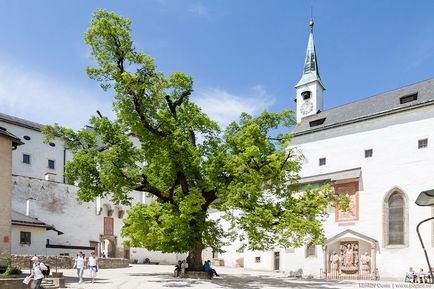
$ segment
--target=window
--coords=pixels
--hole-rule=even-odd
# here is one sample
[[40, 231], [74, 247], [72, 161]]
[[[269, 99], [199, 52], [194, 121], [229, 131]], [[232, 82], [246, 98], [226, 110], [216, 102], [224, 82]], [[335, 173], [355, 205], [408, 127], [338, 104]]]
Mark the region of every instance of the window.
[[31, 137], [26, 135], [22, 137], [26, 140], [31, 140]]
[[319, 166], [323, 166], [326, 165], [326, 158], [319, 158]]
[[410, 102], [417, 100], [417, 93], [414, 94], [406, 96], [400, 98], [400, 104], [402, 104]]
[[420, 139], [422, 140], [418, 140], [418, 147], [419, 149], [428, 147], [428, 139]]
[[260, 263], [261, 261], [261, 257], [255, 257], [255, 263]]
[[23, 163], [28, 164], [32, 163], [30, 161], [30, 155], [28, 154], [23, 154]]
[[31, 243], [31, 232], [20, 232], [20, 244], [23, 245], [30, 245]]
[[311, 244], [308, 244], [306, 247], [306, 258], [311, 257], [315, 257], [316, 255], [316, 246]]
[[388, 246], [408, 246], [408, 208], [407, 199], [404, 193], [400, 189], [395, 188], [387, 195], [384, 201], [384, 216], [383, 229], [385, 245]]
[[366, 150], [365, 151], [365, 158], [371, 158], [373, 155], [373, 150], [372, 149], [368, 149]]
[[310, 127], [313, 127], [318, 126], [323, 124], [326, 118], [322, 118], [317, 120], [311, 121], [309, 123]]
[[310, 99], [311, 95], [311, 92], [309, 91], [305, 91], [301, 93], [301, 96], [303, 97], [303, 101], [304, 100]]
[[53, 160], [48, 160], [48, 168], [51, 169], [55, 169], [55, 161]]
[[389, 245], [399, 245], [404, 244], [404, 201], [402, 196], [398, 193], [393, 193], [389, 199], [388, 204], [389, 209], [388, 224], [388, 231], [389, 235], [388, 242]]
[[104, 217], [104, 235], [112, 236], [114, 232], [114, 225], [113, 218], [109, 217]]
[[350, 183], [335, 184], [335, 193], [339, 195], [344, 195], [348, 196], [350, 200], [349, 207], [347, 211], [343, 211], [339, 209], [339, 206], [336, 206], [335, 213], [335, 222], [353, 221], [357, 221], [359, 217], [358, 213], [358, 196], [359, 182], [348, 182]]

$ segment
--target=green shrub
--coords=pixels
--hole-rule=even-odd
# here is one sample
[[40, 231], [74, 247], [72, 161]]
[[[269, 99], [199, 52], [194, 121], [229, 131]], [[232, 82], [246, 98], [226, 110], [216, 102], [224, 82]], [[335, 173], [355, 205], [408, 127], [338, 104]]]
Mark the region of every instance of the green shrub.
[[13, 275], [17, 275], [22, 274], [22, 270], [20, 268], [12, 266], [12, 259], [13, 258], [9, 257], [7, 259], [7, 267], [5, 271], [2, 275], [6, 276]]

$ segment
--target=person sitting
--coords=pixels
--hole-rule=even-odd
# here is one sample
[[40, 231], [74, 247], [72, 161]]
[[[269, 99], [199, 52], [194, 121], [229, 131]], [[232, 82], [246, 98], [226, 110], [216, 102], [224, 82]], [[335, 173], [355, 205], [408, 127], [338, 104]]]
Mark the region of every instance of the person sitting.
[[415, 283], [416, 281], [417, 276], [415, 272], [414, 271], [413, 267], [410, 267], [409, 270], [410, 271], [406, 273], [405, 282], [408, 282]]
[[185, 275], [185, 273], [189, 266], [188, 265], [187, 261], [185, 260], [183, 260], [181, 264], [181, 277], [184, 277]]
[[423, 269], [424, 268], [420, 268], [420, 271], [418, 273], [418, 282], [421, 283], [425, 283], [426, 277], [426, 275]]
[[209, 261], [205, 261], [203, 266], [203, 270], [208, 273], [209, 280], [210, 279], [212, 279], [213, 275], [213, 271], [212, 273], [211, 268]]
[[182, 261], [180, 261], [179, 259], [178, 264], [175, 265], [174, 276], [174, 277], [178, 277], [180, 276]]
[[209, 260], [207, 261], [209, 265], [209, 269], [211, 272], [211, 276], [215, 276], [214, 275], [218, 277], [219, 276], [216, 271], [216, 270], [211, 267], [211, 261]]

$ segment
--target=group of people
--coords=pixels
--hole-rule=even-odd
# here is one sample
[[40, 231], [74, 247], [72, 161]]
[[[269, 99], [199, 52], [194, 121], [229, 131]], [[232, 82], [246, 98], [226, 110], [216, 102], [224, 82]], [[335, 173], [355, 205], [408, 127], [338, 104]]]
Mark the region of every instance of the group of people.
[[[90, 257], [86, 259], [86, 257], [84, 253], [80, 251], [75, 258], [73, 268], [77, 270], [77, 274], [79, 278], [79, 283], [83, 283], [83, 277], [84, 269], [88, 266], [90, 276], [92, 280], [91, 282], [94, 283], [96, 275], [96, 272], [98, 272], [98, 258], [95, 252], [92, 252]], [[40, 289], [44, 288], [41, 285], [44, 275], [48, 275], [49, 271], [49, 267], [44, 264], [37, 256], [31, 258], [32, 264], [33, 262], [31, 273], [28, 277], [29, 279], [32, 278], [34, 279], [34, 285], [33, 285], [35, 289]]]
[[[184, 277], [185, 275], [185, 273], [189, 267], [189, 266], [186, 260], [181, 261], [180, 259], [176, 265], [175, 264], [174, 277]], [[207, 272], [210, 279], [212, 279], [213, 276], [219, 276], [216, 271], [216, 270], [211, 267], [211, 262], [212, 261], [208, 260], [206, 261], [205, 261], [202, 267], [203, 269], [203, 271]]]
[[79, 283], [83, 283], [83, 274], [86, 267], [87, 265], [89, 272], [89, 274], [91, 278], [91, 282], [94, 283], [99, 267], [98, 266], [98, 257], [97, 257], [95, 252], [92, 252], [90, 257], [86, 259], [86, 258], [85, 254], [81, 251], [79, 251], [75, 259], [74, 263], [73, 268], [77, 270], [77, 275], [79, 279]]
[[175, 277], [184, 277], [185, 273], [185, 272], [188, 268], [188, 264], [186, 260], [180, 261], [182, 260], [179, 260], [177, 265], [175, 265], [174, 276]]
[[[420, 268], [419, 272], [415, 272], [413, 268], [411, 267], [410, 266], [409, 271], [406, 275], [405, 281], [409, 281], [413, 283], [432, 283], [431, 278], [430, 272], [429, 271], [425, 272], [423, 268]], [[432, 271], [434, 271], [434, 268], [432, 268]]]
[[209, 260], [205, 261], [203, 266], [203, 270], [208, 273], [210, 280], [215, 274], [215, 276], [219, 276], [216, 271], [216, 270], [211, 267], [211, 262], [212, 261]]

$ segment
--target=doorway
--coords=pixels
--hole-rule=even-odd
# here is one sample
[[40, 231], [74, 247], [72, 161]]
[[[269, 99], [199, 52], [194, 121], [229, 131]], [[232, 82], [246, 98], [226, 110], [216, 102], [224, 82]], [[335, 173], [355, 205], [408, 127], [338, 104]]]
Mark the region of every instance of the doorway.
[[274, 269], [275, 271], [279, 271], [280, 269], [280, 252], [274, 252]]

